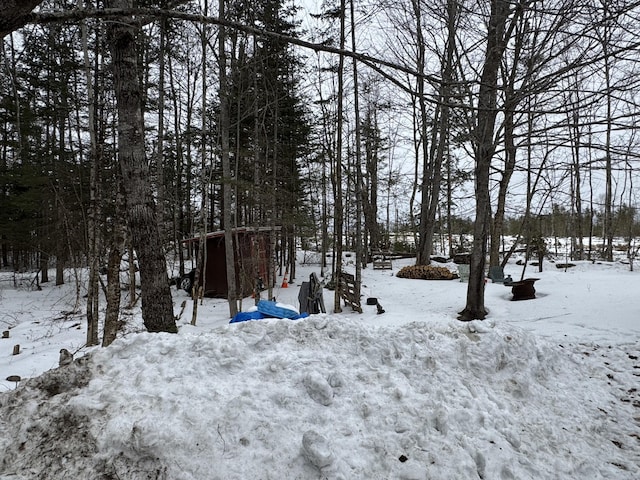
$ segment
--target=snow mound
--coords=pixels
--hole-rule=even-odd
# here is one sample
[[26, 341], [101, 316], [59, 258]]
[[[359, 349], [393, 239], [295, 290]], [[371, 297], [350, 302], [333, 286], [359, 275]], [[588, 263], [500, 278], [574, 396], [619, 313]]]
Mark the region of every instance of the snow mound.
[[597, 371], [577, 353], [539, 340], [512, 327], [505, 328], [489, 323], [450, 323], [436, 327], [422, 323], [375, 328], [354, 320], [321, 315], [298, 321], [272, 320], [239, 323], [201, 334], [194, 327], [177, 335], [143, 333], [126, 337], [84, 359], [49, 372], [0, 397], [0, 452], [0, 479], [44, 478], [213, 480], [254, 479], [576, 479], [637, 479], [640, 468], [639, 442], [624, 429], [632, 422], [633, 406], [621, 405], [603, 372]]

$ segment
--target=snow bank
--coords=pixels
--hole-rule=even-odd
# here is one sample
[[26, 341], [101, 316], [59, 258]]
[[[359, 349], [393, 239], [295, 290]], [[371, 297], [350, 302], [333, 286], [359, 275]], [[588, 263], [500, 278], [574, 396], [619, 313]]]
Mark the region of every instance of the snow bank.
[[82, 360], [29, 381], [14, 392], [0, 395], [0, 450], [5, 452], [0, 465], [0, 479], [40, 478], [197, 479], [536, 479], [638, 479], [640, 466], [633, 404], [622, 402], [605, 371], [584, 346], [559, 346], [536, 338], [514, 327], [496, 326], [492, 322], [448, 323], [436, 327], [419, 322], [393, 327], [372, 327], [341, 316], [315, 315], [303, 320], [264, 320], [231, 325], [205, 333], [186, 325], [178, 335], [145, 333], [128, 336]]

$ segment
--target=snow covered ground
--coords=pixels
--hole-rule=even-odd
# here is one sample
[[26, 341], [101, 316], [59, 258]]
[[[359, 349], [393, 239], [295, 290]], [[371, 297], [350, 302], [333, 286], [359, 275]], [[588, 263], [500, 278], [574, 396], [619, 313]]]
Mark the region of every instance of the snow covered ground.
[[[42, 479], [416, 479], [605, 479], [636, 480], [640, 478], [640, 273], [629, 271], [628, 265], [584, 262], [564, 272], [549, 263], [541, 274], [528, 267], [527, 277], [539, 277], [536, 300], [511, 302], [511, 289], [499, 284], [487, 284], [486, 303], [491, 315], [483, 322], [458, 323], [455, 314], [465, 306], [466, 283], [400, 279], [393, 274], [413, 260], [395, 260], [392, 270], [363, 270], [363, 313], [318, 314], [303, 320], [262, 320], [229, 325], [226, 301], [207, 298], [199, 308], [198, 324], [191, 327], [190, 303], [179, 321], [179, 335], [144, 333], [138, 309], [126, 312], [126, 335], [107, 349], [82, 349], [86, 331], [83, 313], [77, 310], [74, 279], [59, 288], [46, 283], [40, 291], [32, 291], [27, 283], [14, 285], [12, 274], [0, 273], [0, 329], [10, 332], [0, 343], [0, 480]], [[296, 279], [275, 292], [278, 301], [296, 305], [299, 286], [319, 265], [300, 265]], [[61, 347], [75, 353], [76, 362], [57, 368]], [[504, 273], [519, 279], [522, 267], [511, 263]], [[364, 303], [366, 297], [377, 297], [386, 313]], [[174, 290], [176, 315], [187, 294]], [[325, 289], [324, 299], [329, 313], [333, 306], [333, 292]], [[22, 377], [20, 382], [4, 381], [13, 374]], [[12, 356], [14, 345], [20, 345], [20, 353]]]

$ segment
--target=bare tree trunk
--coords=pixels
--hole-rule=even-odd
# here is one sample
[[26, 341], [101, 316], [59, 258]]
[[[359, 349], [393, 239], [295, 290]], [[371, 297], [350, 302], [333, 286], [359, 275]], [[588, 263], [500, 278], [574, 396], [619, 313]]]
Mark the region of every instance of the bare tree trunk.
[[135, 249], [133, 245], [132, 235], [129, 229], [128, 242], [127, 248], [128, 250], [128, 256], [129, 296], [129, 301], [126, 308], [130, 309], [134, 307], [138, 300], [137, 295], [136, 282], [136, 278], [138, 269], [136, 264], [136, 260]]
[[633, 186], [634, 171], [629, 158], [631, 153], [630, 150], [627, 154], [627, 158], [625, 162], [625, 173], [628, 177], [629, 184], [628, 203], [628, 224], [626, 225], [627, 235], [627, 257], [629, 264], [630, 271], [634, 271], [634, 261], [637, 251], [634, 244], [635, 242], [634, 232], [635, 222], [635, 216], [636, 208], [633, 207]]
[[65, 255], [64, 251], [64, 247], [61, 245], [57, 247], [56, 264], [56, 270], [55, 285], [57, 286], [65, 284], [64, 275], [64, 259]]
[[612, 83], [611, 72], [611, 61], [609, 53], [609, 43], [611, 39], [611, 30], [609, 12], [607, 2], [602, 2], [604, 19], [603, 24], [604, 31], [602, 40], [604, 67], [604, 72], [606, 88], [606, 125], [605, 148], [605, 193], [604, 216], [604, 249], [603, 256], [606, 261], [613, 261], [613, 206], [612, 163], [612, 133], [613, 127], [612, 94], [611, 87]]
[[419, 249], [419, 241], [416, 224], [414, 209], [414, 205], [418, 188], [420, 176], [419, 162], [421, 147], [421, 124], [417, 114], [418, 111], [416, 103], [416, 97], [412, 96], [411, 100], [412, 110], [412, 120], [413, 124], [412, 133], [412, 145], [415, 158], [413, 172], [413, 177], [412, 188], [409, 203], [409, 212], [411, 229], [414, 233], [413, 238], [413, 242], [417, 249]]
[[367, 110], [365, 120], [362, 126], [364, 135], [359, 135], [364, 138], [365, 154], [366, 182], [363, 189], [362, 196], [364, 207], [365, 235], [365, 243], [368, 237], [370, 248], [380, 248], [381, 239], [378, 221], [378, 195], [379, 177], [378, 175], [380, 142], [377, 115], [376, 111], [377, 105], [369, 103]]
[[[179, 263], [179, 276], [182, 277], [185, 273], [185, 260], [184, 249], [180, 242], [185, 236], [186, 231], [184, 218], [185, 216], [185, 211], [189, 209], [189, 202], [185, 200], [183, 176], [184, 157], [183, 153], [182, 142], [176, 140], [175, 145], [176, 152], [175, 159], [175, 190], [171, 194], [173, 213], [173, 230], [174, 242], [177, 247]], [[174, 134], [176, 138], [180, 138], [181, 134], [180, 122], [181, 110], [178, 101], [179, 96], [176, 91], [176, 83], [173, 71], [173, 62], [170, 58], [167, 67], [169, 78], [169, 87], [171, 92]]]
[[106, 309], [102, 344], [103, 348], [111, 344], [116, 338], [120, 325], [119, 319], [120, 313], [121, 294], [120, 271], [120, 267], [123, 253], [124, 239], [124, 228], [116, 225], [116, 229], [113, 233], [111, 248], [109, 253], [107, 269], [107, 278]]
[[[587, 259], [592, 261], [593, 247], [594, 223], [594, 198], [593, 175], [593, 170], [591, 167], [588, 169], [589, 187], [589, 212], [590, 216], [589, 221], [589, 227], [588, 248]], [[589, 138], [593, 137], [592, 136], [591, 128], [589, 126]], [[589, 153], [589, 165], [592, 165], [591, 158], [591, 153]]]
[[47, 252], [41, 251], [39, 255], [39, 266], [41, 278], [40, 279], [40, 283], [47, 283], [49, 280], [48, 274], [49, 262], [49, 256]]
[[[491, 207], [489, 189], [489, 182], [491, 162], [495, 151], [494, 136], [497, 113], [497, 76], [509, 36], [506, 26], [510, 13], [511, 2], [507, 0], [491, 0], [491, 12], [488, 25], [487, 40], [487, 47], [480, 84], [478, 103], [477, 123], [475, 133], [475, 178], [476, 216], [474, 222], [474, 234], [470, 262], [470, 274], [467, 292], [466, 306], [460, 314], [459, 320], [485, 319], [487, 313], [484, 302], [486, 257], [488, 233], [491, 215]], [[518, 20], [514, 14], [512, 25]], [[520, 7], [516, 7], [519, 13]]]
[[[507, 189], [509, 180], [503, 177], [500, 186], [496, 212], [494, 219], [492, 223], [490, 255], [489, 265], [494, 266], [499, 265], [504, 268], [508, 261], [508, 257], [505, 255], [501, 263], [500, 258], [500, 252], [502, 236], [504, 230], [506, 197]], [[503, 183], [505, 187], [503, 190]]]
[[[219, 90], [220, 104], [220, 126], [222, 167], [223, 171], [223, 209], [224, 235], [226, 262], [226, 272], [228, 288], [228, 298], [230, 317], [234, 316], [238, 313], [237, 302], [235, 261], [233, 237], [232, 194], [229, 135], [230, 124], [229, 103], [229, 95], [227, 81], [225, 44], [226, 37], [225, 28], [221, 25], [218, 38], [219, 56], [219, 78], [220, 86]], [[224, 20], [225, 16], [224, 0], [219, 0], [219, 18]]]
[[576, 242], [576, 246], [574, 255], [576, 260], [582, 260], [584, 257], [584, 224], [582, 204], [581, 185], [581, 170], [579, 153], [580, 147], [579, 148], [580, 136], [576, 140], [576, 144], [575, 148], [576, 152], [573, 165], [574, 175], [572, 181], [574, 196], [574, 200], [573, 205], [575, 205], [576, 226], [575, 230]]
[[[342, 312], [339, 279], [342, 269], [343, 235], [343, 215], [342, 173], [343, 123], [344, 68], [344, 55], [340, 54], [337, 74], [338, 76], [338, 81], [337, 132], [336, 161], [334, 175], [334, 221], [335, 253], [334, 257], [335, 263], [334, 278], [336, 285], [334, 296], [334, 312], [338, 313]], [[345, 23], [346, 7], [345, 0], [340, 0], [340, 49], [344, 51], [345, 43]]]
[[[126, 229], [124, 225], [114, 222], [107, 268], [106, 309], [102, 345], [104, 347], [110, 345], [116, 338], [120, 325], [119, 319], [120, 313], [121, 295], [120, 269], [125, 243], [125, 233]], [[124, 218], [124, 199], [119, 186], [116, 196], [116, 219]]]
[[[356, 180], [355, 185], [356, 207], [356, 229], [355, 238], [356, 268], [355, 272], [356, 288], [355, 294], [358, 299], [360, 296], [360, 288], [362, 276], [362, 266], [366, 264], [366, 258], [367, 254], [363, 250], [362, 220], [363, 214], [362, 162], [361, 147], [361, 124], [359, 108], [359, 90], [357, 62], [353, 59], [352, 67], [353, 69], [354, 107], [355, 131], [355, 168]], [[354, 0], [350, 0], [351, 43], [352, 50], [356, 52], [356, 25], [354, 7]]]
[[504, 228], [506, 201], [507, 193], [510, 181], [516, 165], [516, 148], [514, 140], [514, 112], [512, 107], [505, 107], [504, 133], [505, 153], [505, 162], [499, 186], [496, 210], [491, 227], [491, 240], [489, 265], [494, 266], [500, 265], [500, 242]]
[[[118, 158], [125, 188], [126, 207], [130, 229], [140, 268], [142, 303], [142, 315], [145, 326], [149, 332], [177, 332], [173, 310], [172, 299], [168, 281], [166, 261], [159, 234], [157, 217], [152, 192], [149, 168], [145, 155], [144, 126], [142, 111], [142, 91], [139, 78], [135, 45], [136, 32], [138, 28], [132, 19], [121, 18], [108, 24], [107, 35], [112, 57], [115, 91], [118, 109]], [[108, 0], [105, 5], [114, 8], [132, 8], [132, 0]]]
[[[571, 163], [572, 174], [570, 183], [571, 187], [571, 221], [572, 227], [570, 233], [572, 239], [571, 260], [582, 260], [584, 257], [584, 226], [581, 191], [581, 169], [580, 162], [582, 135], [580, 121], [580, 97], [578, 80], [576, 74], [575, 87], [575, 92], [570, 92], [568, 104], [574, 105], [574, 110], [567, 113], [568, 117], [569, 129], [569, 137], [572, 148], [572, 165]], [[575, 93], [575, 99], [572, 98]]]
[[[506, 257], [500, 264], [500, 252], [501, 240], [504, 228], [507, 191], [516, 166], [515, 121], [515, 112], [521, 95], [515, 89], [515, 84], [521, 64], [521, 55], [526, 36], [520, 31], [514, 41], [511, 69], [503, 74], [504, 92], [504, 129], [505, 159], [498, 191], [496, 210], [491, 226], [491, 237], [489, 261], [489, 265], [494, 266], [501, 265], [503, 268], [506, 264]], [[528, 61], [528, 74], [525, 78], [532, 78], [533, 61]], [[520, 87], [521, 91], [525, 86], [526, 80]]]
[[89, 274], [87, 290], [87, 304], [86, 308], [87, 322], [87, 345], [98, 345], [98, 337], [99, 295], [98, 280], [99, 257], [97, 220], [99, 216], [100, 205], [99, 198], [100, 194], [99, 185], [101, 162], [98, 150], [96, 132], [96, 117], [95, 112], [96, 98], [91, 71], [91, 66], [88, 53], [88, 35], [86, 22], [82, 22], [81, 26], [84, 68], [88, 99], [88, 120], [90, 148], [90, 160], [91, 160], [89, 193], [90, 199], [87, 225]]
[[421, 184], [420, 221], [418, 231], [418, 240], [416, 262], [417, 265], [428, 265], [430, 262], [430, 257], [424, 253], [428, 250], [427, 239], [428, 233], [427, 228], [430, 182], [429, 152], [427, 138], [427, 126], [429, 122], [425, 98], [425, 79], [423, 75], [425, 70], [426, 54], [426, 49], [422, 25], [422, 13], [420, 0], [412, 0], [412, 6], [416, 21], [416, 29], [418, 53], [416, 69], [421, 75], [417, 80], [418, 101], [420, 118], [418, 122], [419, 128], [418, 138], [420, 143], [423, 163]]
[[158, 127], [156, 152], [157, 192], [158, 216], [159, 223], [158, 224], [160, 237], [163, 241], [166, 237], [165, 226], [165, 213], [166, 191], [164, 169], [164, 155], [165, 129], [164, 122], [165, 100], [165, 58], [167, 54], [165, 32], [168, 26], [167, 18], [163, 18], [160, 23], [160, 51], [159, 56], [158, 103]]
[[[191, 324], [195, 326], [197, 322], [198, 308], [198, 302], [202, 297], [204, 292], [206, 275], [202, 273], [206, 271], [206, 247], [207, 249], [206, 237], [208, 221], [207, 211], [208, 197], [208, 187], [211, 176], [206, 174], [207, 170], [206, 158], [207, 130], [206, 116], [207, 98], [207, 72], [206, 68], [207, 62], [206, 58], [207, 40], [206, 34], [207, 30], [207, 26], [203, 24], [200, 28], [202, 81], [201, 116], [201, 178], [202, 194], [201, 211], [200, 240], [198, 243], [198, 250], [196, 262], [196, 269], [191, 293], [193, 302]], [[208, 1], [204, 0], [204, 16], [208, 15]]]
[[[421, 220], [421, 236], [424, 235], [424, 242], [421, 238], [421, 252], [423, 264], [429, 264], [433, 248], [433, 240], [436, 224], [436, 217], [438, 209], [442, 179], [442, 165], [445, 160], [445, 156], [448, 150], [450, 112], [451, 90], [453, 82], [454, 60], [456, 33], [457, 3], [452, 0], [447, 0], [447, 25], [448, 35], [442, 69], [442, 82], [440, 86], [439, 105], [439, 113], [436, 117], [438, 122], [437, 127], [437, 143], [435, 134], [432, 143], [434, 150], [430, 163], [429, 175], [431, 184], [428, 199], [427, 218]], [[423, 191], [423, 202], [425, 201]]]
[[[320, 204], [321, 226], [321, 234], [320, 253], [321, 257], [320, 264], [320, 275], [324, 278], [327, 265], [327, 257], [329, 249], [329, 226], [328, 185], [327, 178], [333, 178], [332, 174], [327, 175], [327, 162], [329, 162], [330, 168], [333, 163], [333, 155], [332, 132], [334, 123], [331, 122], [331, 115], [327, 106], [327, 102], [323, 97], [322, 88], [320, 84], [318, 88], [319, 102], [321, 113], [322, 126], [321, 130], [322, 134], [322, 139], [321, 143], [322, 149], [322, 156], [320, 178], [320, 190], [321, 200]], [[319, 85], [323, 80], [319, 79]]]

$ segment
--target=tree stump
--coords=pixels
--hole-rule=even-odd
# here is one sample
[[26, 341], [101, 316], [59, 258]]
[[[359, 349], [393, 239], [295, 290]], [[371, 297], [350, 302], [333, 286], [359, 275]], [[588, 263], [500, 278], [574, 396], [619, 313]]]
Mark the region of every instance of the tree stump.
[[511, 284], [513, 297], [512, 300], [520, 300], [535, 299], [535, 291], [534, 284], [539, 278], [528, 278]]

